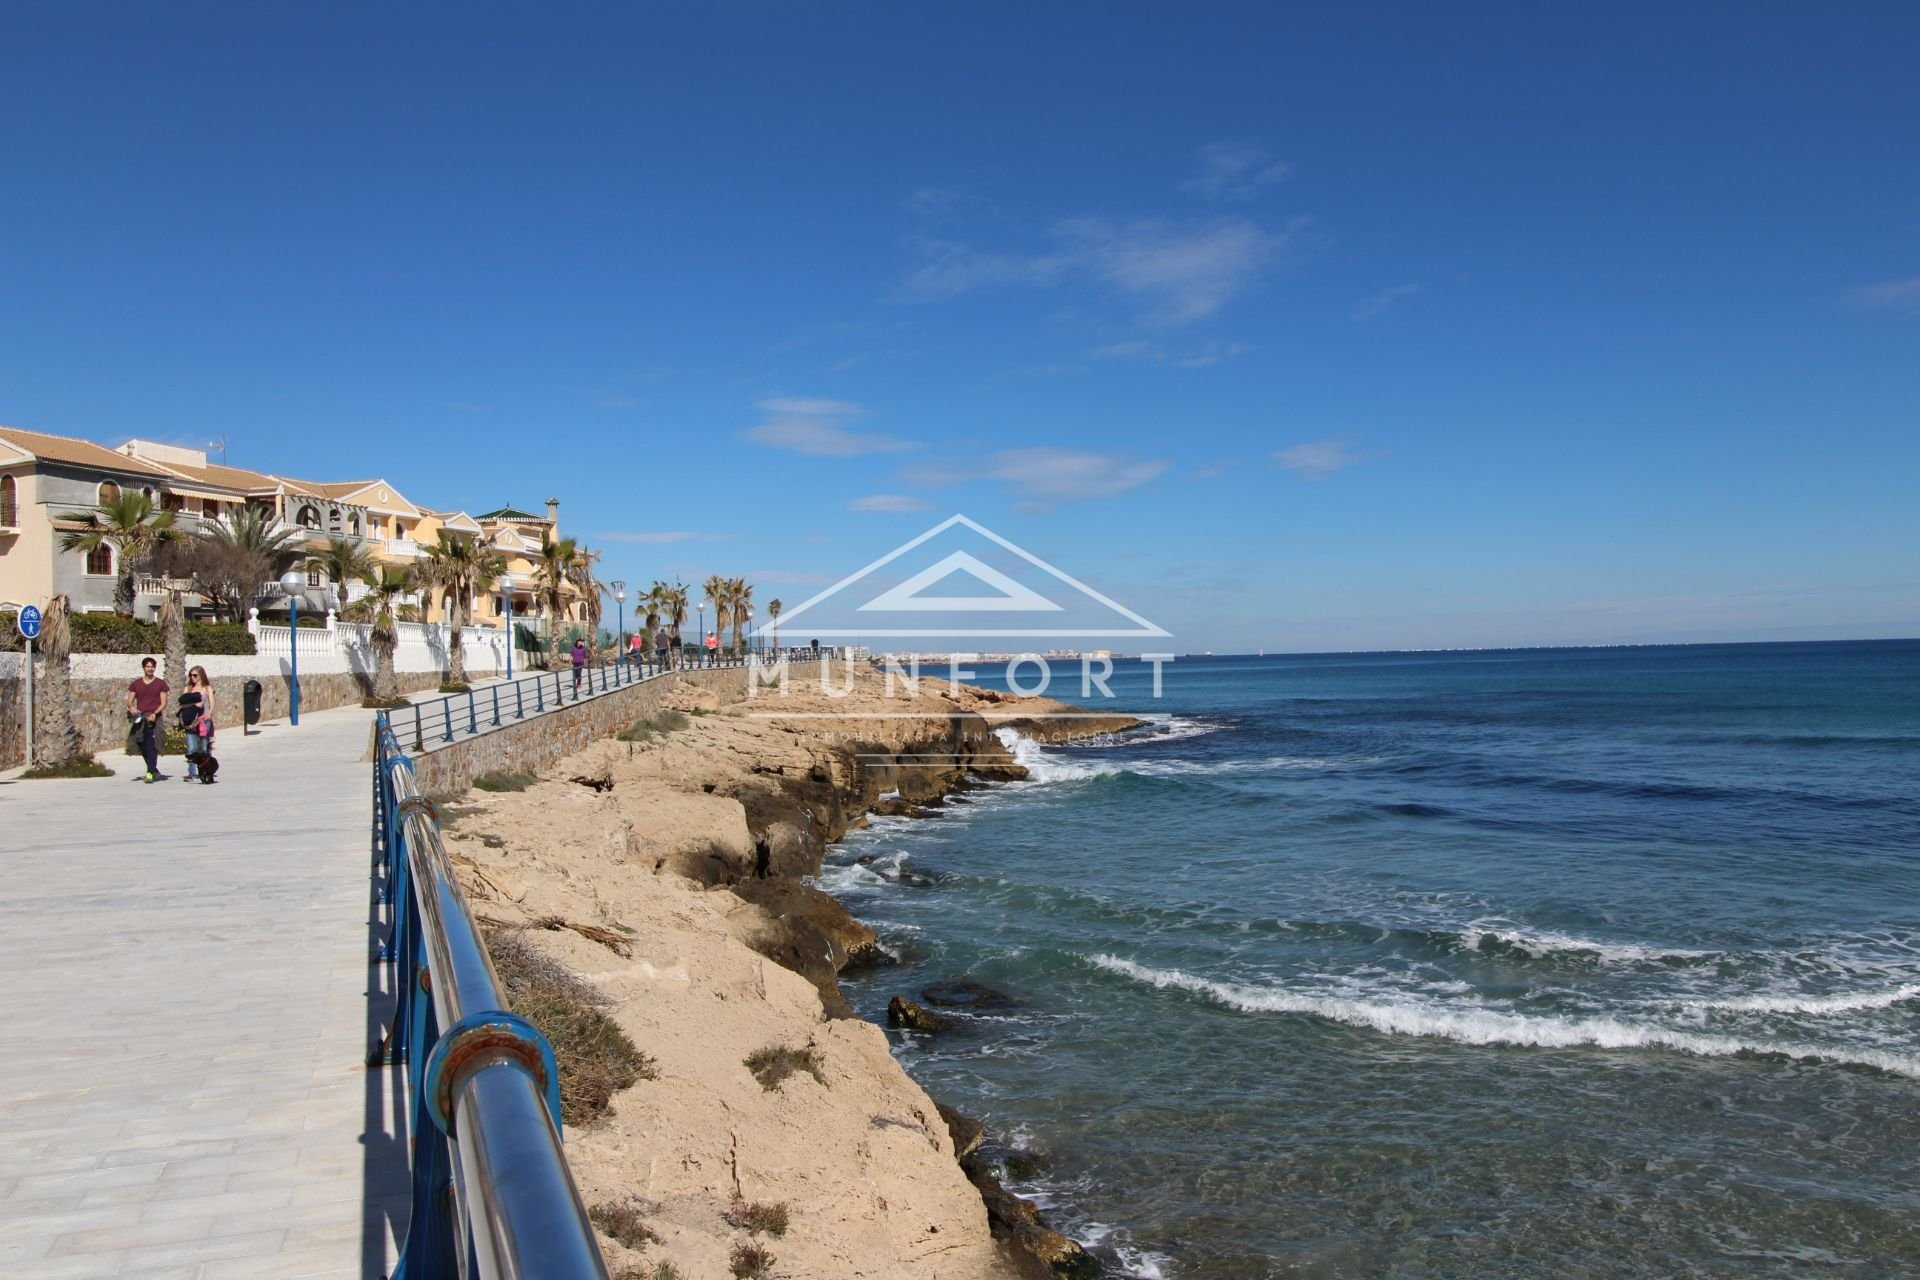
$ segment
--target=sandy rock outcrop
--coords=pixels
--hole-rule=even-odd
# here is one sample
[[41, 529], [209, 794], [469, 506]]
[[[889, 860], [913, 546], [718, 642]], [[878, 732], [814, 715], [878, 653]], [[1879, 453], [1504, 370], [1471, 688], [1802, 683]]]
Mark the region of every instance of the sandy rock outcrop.
[[[568, 1153], [588, 1204], [637, 1204], [656, 1240], [637, 1250], [603, 1238], [614, 1273], [671, 1261], [686, 1277], [727, 1276], [730, 1251], [750, 1237], [727, 1218], [738, 1202], [785, 1205], [790, 1225], [782, 1237], [757, 1236], [784, 1278], [971, 1280], [1074, 1271], [1074, 1247], [959, 1160], [980, 1143], [976, 1125], [956, 1151], [953, 1124], [893, 1059], [885, 1032], [850, 1015], [836, 978], [848, 965], [888, 961], [871, 930], [799, 877], [817, 873], [827, 846], [884, 799], [922, 807], [973, 779], [1025, 776], [993, 730], [1058, 706], [1039, 699], [976, 698], [970, 689], [886, 695], [870, 672], [859, 673], [847, 698], [801, 688], [788, 697], [724, 705], [706, 690], [680, 689], [671, 700], [685, 721], [645, 742], [601, 741], [555, 764], [526, 792], [473, 793], [448, 808], [446, 836], [477, 914], [572, 969], [608, 1000], [604, 1010], [655, 1063], [656, 1074], [614, 1095], [609, 1114], [568, 1136]], [[785, 1049], [808, 1065], [768, 1089], [746, 1066], [751, 1055]], [[1024, 1250], [1015, 1258], [990, 1230], [989, 1201], [1005, 1234], [1022, 1238]]]

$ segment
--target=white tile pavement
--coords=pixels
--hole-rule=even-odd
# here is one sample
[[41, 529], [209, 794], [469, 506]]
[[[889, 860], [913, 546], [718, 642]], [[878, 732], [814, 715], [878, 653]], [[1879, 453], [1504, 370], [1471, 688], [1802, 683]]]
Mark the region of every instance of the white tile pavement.
[[116, 779], [0, 783], [0, 1276], [55, 1280], [66, 1277], [367, 1279], [386, 1275], [404, 1231], [407, 1188], [398, 1072], [364, 1067], [390, 971], [371, 966], [369, 713], [356, 708], [307, 714], [298, 729], [277, 721], [248, 736], [223, 727], [217, 746], [224, 767], [212, 788], [182, 782], [180, 760], [162, 760], [172, 777], [151, 785], [133, 781], [139, 762], [112, 752], [99, 758], [122, 772]]

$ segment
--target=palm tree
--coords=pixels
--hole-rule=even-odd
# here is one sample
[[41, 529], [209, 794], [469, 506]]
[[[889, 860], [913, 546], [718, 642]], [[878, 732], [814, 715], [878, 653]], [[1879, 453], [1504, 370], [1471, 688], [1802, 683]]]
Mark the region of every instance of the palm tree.
[[578, 548], [574, 539], [563, 538], [558, 540], [543, 539], [534, 571], [535, 595], [546, 608], [548, 614], [546, 627], [549, 652], [553, 649], [556, 623], [564, 620], [568, 590], [571, 585]]
[[[712, 633], [716, 638], [723, 633], [730, 620], [730, 580], [718, 574], [708, 576], [703, 586], [707, 598], [714, 608], [714, 629]], [[704, 635], [700, 640], [704, 650], [705, 640]]]
[[74, 718], [69, 656], [71, 645], [68, 596], [55, 594], [44, 611], [39, 644], [44, 663], [41, 689], [36, 702], [35, 759], [28, 764], [44, 767], [65, 765], [81, 758], [82, 741]]
[[743, 578], [734, 578], [729, 584], [730, 603], [732, 608], [734, 637], [733, 650], [736, 658], [743, 652], [742, 643], [744, 629], [751, 616], [752, 586]]
[[337, 607], [343, 610], [347, 607], [346, 589], [355, 581], [371, 582], [380, 569], [373, 557], [357, 542], [335, 535], [329, 537], [326, 550], [307, 557], [301, 566], [302, 570], [322, 574], [336, 589]]
[[272, 512], [252, 504], [229, 509], [221, 521], [204, 530], [193, 546], [191, 574], [199, 591], [231, 622], [242, 622], [262, 583], [275, 576], [282, 565], [297, 553], [300, 535], [288, 528], [272, 529]]
[[669, 629], [672, 663], [677, 668], [684, 661], [682, 629], [687, 618], [690, 604], [690, 591], [684, 584], [677, 583], [667, 590], [665, 595], [666, 613]]
[[767, 608], [770, 625], [772, 629], [772, 646], [777, 655], [779, 648], [779, 638], [778, 621], [783, 609], [782, 599], [774, 598], [768, 604]]
[[506, 558], [488, 544], [472, 539], [458, 539], [441, 529], [436, 545], [426, 550], [420, 574], [421, 581], [430, 591], [446, 591], [449, 599], [448, 629], [449, 682], [466, 683], [463, 635], [474, 593], [490, 590], [507, 566]]
[[592, 643], [597, 644], [598, 631], [603, 611], [602, 596], [605, 589], [596, 576], [595, 569], [602, 553], [578, 544], [567, 572], [568, 581], [579, 594], [579, 608], [582, 620], [586, 622], [593, 637]]
[[402, 597], [418, 589], [419, 583], [412, 570], [381, 566], [365, 579], [369, 589], [361, 602], [371, 613], [374, 622], [368, 638], [377, 660], [373, 692], [374, 698], [389, 699], [398, 697], [394, 658], [398, 640], [394, 607]]
[[669, 609], [671, 590], [664, 582], [656, 580], [644, 597], [636, 602], [636, 607], [644, 609], [643, 638], [643, 653], [654, 653], [655, 634], [660, 625], [662, 612]]
[[59, 519], [81, 523], [81, 528], [61, 533], [61, 549], [89, 554], [108, 544], [117, 550], [117, 569], [114, 604], [116, 614], [131, 617], [135, 601], [134, 579], [135, 565], [161, 544], [179, 536], [174, 527], [174, 512], [155, 510], [152, 500], [140, 492], [122, 492], [91, 510], [60, 512]]

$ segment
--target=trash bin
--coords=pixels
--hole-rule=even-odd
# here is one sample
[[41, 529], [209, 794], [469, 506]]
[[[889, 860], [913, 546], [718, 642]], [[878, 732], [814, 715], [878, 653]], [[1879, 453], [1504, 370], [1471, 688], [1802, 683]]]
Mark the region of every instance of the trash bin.
[[243, 686], [244, 718], [246, 726], [253, 726], [260, 722], [262, 710], [263, 687], [260, 681], [249, 678]]

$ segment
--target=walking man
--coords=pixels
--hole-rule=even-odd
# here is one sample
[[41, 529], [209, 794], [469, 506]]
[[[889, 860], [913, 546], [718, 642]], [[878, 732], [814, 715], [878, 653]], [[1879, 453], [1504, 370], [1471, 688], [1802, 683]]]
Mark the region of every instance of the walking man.
[[146, 767], [143, 780], [150, 784], [157, 781], [158, 741], [160, 718], [165, 708], [169, 686], [165, 680], [156, 677], [156, 660], [150, 656], [142, 660], [142, 675], [128, 685], [126, 704]]
[[583, 672], [588, 660], [588, 650], [583, 638], [576, 638], [571, 653], [574, 695], [578, 699], [580, 692]]

